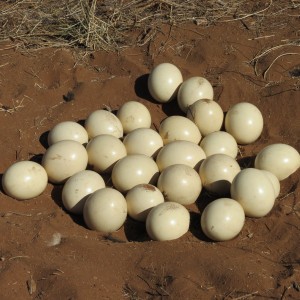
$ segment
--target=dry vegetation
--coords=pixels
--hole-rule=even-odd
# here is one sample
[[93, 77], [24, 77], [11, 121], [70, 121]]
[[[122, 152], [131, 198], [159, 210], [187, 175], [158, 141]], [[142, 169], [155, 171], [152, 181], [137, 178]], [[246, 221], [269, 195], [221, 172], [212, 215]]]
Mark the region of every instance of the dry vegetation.
[[257, 35], [263, 34], [265, 27], [264, 23], [266, 20], [277, 29], [285, 26], [284, 19], [277, 16], [299, 17], [300, 0], [267, 0], [263, 1], [233, 0], [206, 0], [202, 1], [194, 0], [106, 0], [102, 1], [92, 0], [6, 0], [0, 2], [0, 41], [12, 40], [18, 48], [33, 49], [47, 47], [70, 47], [90, 49], [102, 49], [108, 51], [118, 50], [131, 45], [144, 45], [151, 41], [159, 31], [162, 24], [168, 24], [172, 26], [178, 26], [187, 22], [192, 22], [200, 26], [210, 26], [218, 22], [242, 21], [250, 17], [256, 18], [256, 27]]

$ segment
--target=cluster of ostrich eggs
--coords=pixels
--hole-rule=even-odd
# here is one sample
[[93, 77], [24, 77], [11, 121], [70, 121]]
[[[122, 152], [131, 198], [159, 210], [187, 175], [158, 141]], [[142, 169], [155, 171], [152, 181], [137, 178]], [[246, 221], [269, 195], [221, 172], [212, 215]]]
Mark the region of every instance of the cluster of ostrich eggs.
[[2, 179], [3, 189], [7, 195], [19, 200], [24, 200], [36, 197], [43, 193], [48, 183], [63, 185], [62, 192], [62, 203], [66, 211], [72, 214], [82, 215], [87, 227], [93, 230], [109, 233], [119, 230], [129, 217], [139, 222], [144, 222], [147, 233], [151, 239], [159, 241], [178, 239], [189, 230], [190, 222], [189, 206], [201, 200], [201, 194], [204, 189], [213, 199], [199, 214], [199, 229], [210, 239], [216, 241], [225, 241], [235, 238], [242, 230], [246, 217], [258, 218], [266, 216], [271, 211], [280, 192], [280, 181], [286, 179], [300, 167], [300, 157], [298, 151], [290, 145], [280, 143], [268, 145], [258, 153], [252, 168], [242, 168], [237, 161], [238, 146], [253, 143], [259, 138], [263, 130], [263, 116], [256, 106], [247, 102], [236, 103], [225, 113], [218, 102], [214, 101], [214, 92], [211, 83], [205, 78], [197, 76], [184, 80], [180, 71], [174, 64], [163, 63], [156, 66], [151, 72], [148, 78], [148, 89], [153, 98], [162, 105], [167, 102], [177, 101], [182, 114], [165, 117], [156, 130], [151, 128], [152, 124], [151, 114], [146, 105], [136, 101], [128, 101], [121, 105], [115, 114], [109, 110], [99, 109], [90, 113], [82, 126], [74, 121], [66, 121], [59, 123], [50, 130], [48, 137], [48, 146], [40, 164], [32, 161], [20, 161], [13, 164], [4, 172]]

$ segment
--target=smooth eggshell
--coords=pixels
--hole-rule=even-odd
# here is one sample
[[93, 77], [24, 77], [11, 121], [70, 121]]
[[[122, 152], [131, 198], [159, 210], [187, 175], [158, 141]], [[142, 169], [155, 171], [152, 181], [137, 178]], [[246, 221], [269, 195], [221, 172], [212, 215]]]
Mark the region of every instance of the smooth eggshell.
[[124, 133], [128, 133], [138, 128], [150, 128], [151, 124], [151, 116], [149, 111], [145, 105], [136, 101], [128, 101], [121, 106], [117, 112], [117, 116], [121, 122], [123, 129]]
[[155, 67], [151, 72], [148, 78], [148, 89], [152, 97], [157, 101], [161, 103], [165, 103], [171, 101], [177, 95], [177, 91], [180, 85], [183, 81], [182, 75], [179, 69], [174, 65], [170, 63], [161, 63]]
[[159, 170], [154, 160], [146, 155], [138, 154], [132, 154], [134, 155], [129, 155], [121, 159], [117, 162], [113, 168], [112, 173], [112, 181], [115, 188], [121, 192], [124, 193], [128, 191], [135, 186], [139, 184], [156, 184], [159, 174]]
[[244, 211], [241, 205], [236, 201], [232, 199], [228, 198], [221, 198], [216, 200], [215, 200], [206, 206], [201, 216], [201, 227], [205, 235], [211, 239], [215, 241], [225, 241], [230, 240], [234, 238], [239, 234], [242, 229], [244, 225], [245, 220], [245, 216]]
[[89, 170], [84, 170], [75, 174], [68, 179], [64, 185], [62, 192], [62, 201], [65, 208], [70, 212], [74, 214], [82, 214], [85, 202], [88, 196], [92, 193], [97, 190], [105, 187], [105, 183], [102, 177], [97, 173], [93, 171]]
[[158, 188], [153, 185], [149, 184], [139, 184], [134, 187], [128, 191], [125, 198], [127, 203], [128, 213], [129, 216], [138, 221], [142, 221], [142, 222], [146, 221], [147, 216], [151, 209], [155, 206], [159, 204], [164, 202], [164, 198], [163, 195]]
[[188, 79], [183, 82], [179, 88], [177, 98], [178, 104], [181, 110], [185, 113], [187, 112], [189, 106], [190, 106], [195, 102], [198, 100], [203, 99], [210, 99], [212, 100], [214, 95], [213, 88], [210, 82], [205, 78], [199, 76], [195, 76]]
[[261, 113], [259, 109], [254, 105], [250, 103], [245, 102], [241, 102], [232, 106], [228, 111], [225, 117], [225, 127], [226, 131], [232, 135], [236, 140], [238, 144], [249, 144], [257, 140], [261, 134], [263, 129], [263, 118]]
[[134, 130], [125, 136], [123, 142], [126, 148], [128, 154], [142, 154], [146, 155], [150, 157], [156, 157], [158, 152], [163, 146], [163, 141], [160, 135], [154, 130], [150, 128], [140, 128]]
[[148, 234], [153, 240], [162, 241], [172, 240], [177, 239], [184, 235], [189, 229], [190, 217], [188, 210], [185, 207], [178, 203], [172, 202], [165, 202], [152, 208], [146, 219], [146, 229]]
[[262, 149], [257, 155], [255, 161], [255, 168], [259, 169], [266, 170], [274, 174], [280, 181], [285, 179], [298, 170], [300, 166], [300, 155], [296, 149], [289, 145], [280, 143], [275, 143], [277, 144], [272, 144]]
[[233, 136], [226, 132], [222, 131], [217, 131], [211, 133], [204, 137], [200, 144], [200, 146], [204, 151], [207, 157], [216, 154], [225, 154], [232, 157], [232, 158], [236, 158], [237, 156], [238, 150], [238, 146], [236, 141]]
[[206, 157], [204, 152], [200, 146], [192, 142], [186, 141], [173, 141], [163, 147], [159, 152], [157, 156], [156, 161], [160, 171], [162, 171], [166, 168], [171, 165], [178, 164], [184, 164], [189, 166], [197, 170], [202, 162]]
[[24, 200], [36, 197], [42, 193], [45, 189], [47, 185], [48, 179], [47, 174], [44, 168], [39, 164], [35, 162], [31, 161], [20, 161], [11, 165], [4, 173], [2, 179], [2, 186], [5, 193], [11, 197], [20, 200]]
[[224, 154], [215, 154], [206, 158], [201, 165], [199, 171], [200, 177], [204, 188], [210, 192], [221, 196], [230, 194], [230, 187], [232, 182], [234, 178], [241, 170], [239, 165], [236, 160], [229, 156]]
[[197, 127], [192, 121], [185, 117], [181, 116], [170, 116], [162, 121], [159, 127], [159, 133], [162, 138], [165, 145], [173, 141], [178, 140], [184, 140], [192, 142], [198, 145], [201, 139], [201, 133]]
[[78, 142], [82, 144], [84, 144], [88, 142], [88, 136], [87, 132], [83, 126], [75, 122], [71, 121], [66, 121], [57, 124], [51, 129], [48, 135], [48, 145], [50, 146], [55, 143], [64, 140], [73, 140]]
[[203, 136], [205, 136], [213, 132], [220, 130], [223, 124], [224, 114], [222, 109], [218, 103], [212, 100], [208, 99], [202, 99], [198, 100], [188, 107], [187, 112], [187, 117], [195, 123]]
[[157, 186], [164, 196], [166, 201], [176, 202], [185, 205], [189, 205], [195, 203], [200, 194], [202, 187], [201, 181], [198, 173], [191, 167], [186, 165], [180, 164], [176, 164], [170, 166], [163, 170], [159, 177], [158, 181]]
[[270, 212], [273, 207], [275, 199], [275, 193], [272, 182], [269, 179], [264, 173], [257, 169], [252, 168], [248, 168], [241, 171], [234, 179], [231, 186], [231, 197], [240, 203], [244, 209], [246, 216], [251, 217], [262, 217], [266, 215]]
[[53, 183], [62, 183], [68, 179], [69, 177], [82, 170], [86, 169], [88, 161], [88, 157], [87, 152], [83, 145], [76, 141], [65, 140], [56, 143], [52, 145], [48, 148], [43, 156], [42, 165], [45, 169], [48, 175], [49, 181]]
[[123, 136], [123, 129], [122, 125], [120, 121], [114, 114], [109, 111], [103, 110], [96, 110], [89, 115], [85, 121], [85, 122], [84, 126], [88, 134], [90, 139], [98, 135], [105, 134], [113, 135], [114, 136], [118, 138], [124, 137]]
[[125, 199], [123, 195], [118, 191], [114, 189], [110, 188], [103, 188], [92, 193], [85, 202], [83, 214], [85, 223], [90, 229], [99, 231], [109, 233], [116, 231], [123, 225], [126, 219], [127, 215], [127, 204]]
[[122, 141], [114, 136], [105, 134], [106, 135], [99, 135], [90, 140], [90, 141], [87, 145], [86, 150], [88, 154], [88, 162], [94, 171], [101, 173], [107, 173], [111, 172], [114, 165], [118, 160], [126, 156], [127, 152], [125, 147]]

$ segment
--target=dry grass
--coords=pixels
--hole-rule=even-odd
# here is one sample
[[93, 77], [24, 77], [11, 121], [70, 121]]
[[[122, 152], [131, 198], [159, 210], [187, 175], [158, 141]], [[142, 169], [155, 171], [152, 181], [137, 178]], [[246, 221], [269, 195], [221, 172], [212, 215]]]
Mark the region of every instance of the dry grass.
[[131, 45], [145, 45], [153, 39], [162, 24], [179, 25], [183, 23], [192, 22], [200, 26], [209, 26], [218, 22], [242, 21], [248, 18], [256, 18], [263, 19], [267, 16], [271, 18], [280, 14], [290, 14], [292, 10], [297, 10], [300, 6], [299, 0], [281, 1], [271, 0], [259, 1], [237, 0], [207, 0], [203, 1], [193, 0], [106, 0], [102, 1], [92, 0], [6, 0], [0, 2], [0, 41], [12, 40], [18, 48], [33, 49], [48, 47], [66, 47], [92, 49], [100, 49], [108, 51], [114, 51]]

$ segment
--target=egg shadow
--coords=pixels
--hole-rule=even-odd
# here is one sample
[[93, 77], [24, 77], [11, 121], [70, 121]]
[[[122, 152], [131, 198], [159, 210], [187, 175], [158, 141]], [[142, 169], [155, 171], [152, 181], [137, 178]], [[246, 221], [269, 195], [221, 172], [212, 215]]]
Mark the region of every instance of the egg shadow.
[[[5, 193], [5, 192], [3, 188], [3, 186], [4, 185], [0, 184], [0, 190], [4, 195]], [[1, 173], [0, 176], [0, 183], [2, 183], [2, 181], [4, 173]]]
[[222, 124], [220, 130], [221, 131], [226, 131], [225, 124], [225, 120], [227, 112], [223, 112], [223, 119]]
[[40, 154], [34, 154], [29, 160], [37, 163], [40, 164], [42, 163], [42, 159], [44, 154], [42, 153], [38, 153]]
[[254, 168], [254, 164], [256, 156], [250, 156], [246, 157], [239, 157], [237, 160], [238, 164], [240, 165], [241, 169], [250, 168]]
[[72, 221], [76, 223], [76, 224], [85, 228], [88, 228], [85, 224], [84, 220], [82, 215], [76, 215], [71, 213], [66, 210], [63, 204], [62, 199], [62, 195], [63, 185], [53, 185], [53, 188], [51, 193], [51, 197], [57, 206], [58, 206], [67, 214], [71, 217]]
[[76, 215], [66, 211], [67, 214], [69, 215], [73, 222], [82, 227], [86, 229], [89, 229], [90, 230], [86, 225], [84, 221], [83, 215]]
[[190, 223], [189, 230], [193, 235], [195, 237], [199, 240], [206, 242], [211, 242], [211, 240], [207, 237], [206, 236], [202, 230], [201, 225], [201, 214], [199, 213], [194, 212], [190, 212]]
[[145, 74], [143, 75], [142, 75], [135, 80], [134, 88], [136, 95], [140, 98], [142, 98], [149, 101], [153, 103], [157, 103], [153, 97], [151, 95], [148, 88], [148, 82], [149, 74]]
[[129, 217], [127, 217], [126, 221], [124, 224], [124, 231], [126, 238], [129, 242], [142, 242], [149, 241], [151, 240], [147, 233], [146, 229], [146, 225], [145, 222], [140, 222], [133, 219]]
[[48, 142], [48, 136], [50, 131], [49, 130], [45, 132], [41, 134], [41, 135], [39, 139], [40, 144], [46, 149], [49, 147]]
[[222, 94], [224, 89], [223, 85], [213, 85], [214, 95], [214, 101], [219, 102], [220, 100], [221, 94]]
[[62, 193], [63, 185], [53, 185], [53, 187], [51, 193], [51, 197], [54, 201], [56, 205], [64, 209], [65, 211], [62, 201]]
[[[208, 205], [215, 200], [222, 197], [220, 196], [218, 195], [210, 192], [204, 189], [203, 189], [195, 204], [200, 212], [201, 214], [206, 207]], [[223, 197], [227, 197], [230, 195], [224, 195]]]
[[182, 116], [186, 116], [186, 115], [180, 108], [177, 101], [177, 99], [176, 97], [169, 102], [163, 104], [162, 107], [163, 112], [168, 116], [173, 116], [177, 115]]
[[81, 119], [77, 121], [78, 124], [84, 127], [85, 123], [85, 119]]
[[190, 223], [190, 227], [189, 229], [192, 234], [198, 239], [202, 241], [208, 242], [212, 242], [212, 240], [207, 237], [202, 230], [201, 225], [201, 215], [207, 205], [209, 204], [220, 197], [216, 195], [210, 193], [204, 189], [196, 201], [195, 204], [199, 212], [190, 212], [191, 219]]

